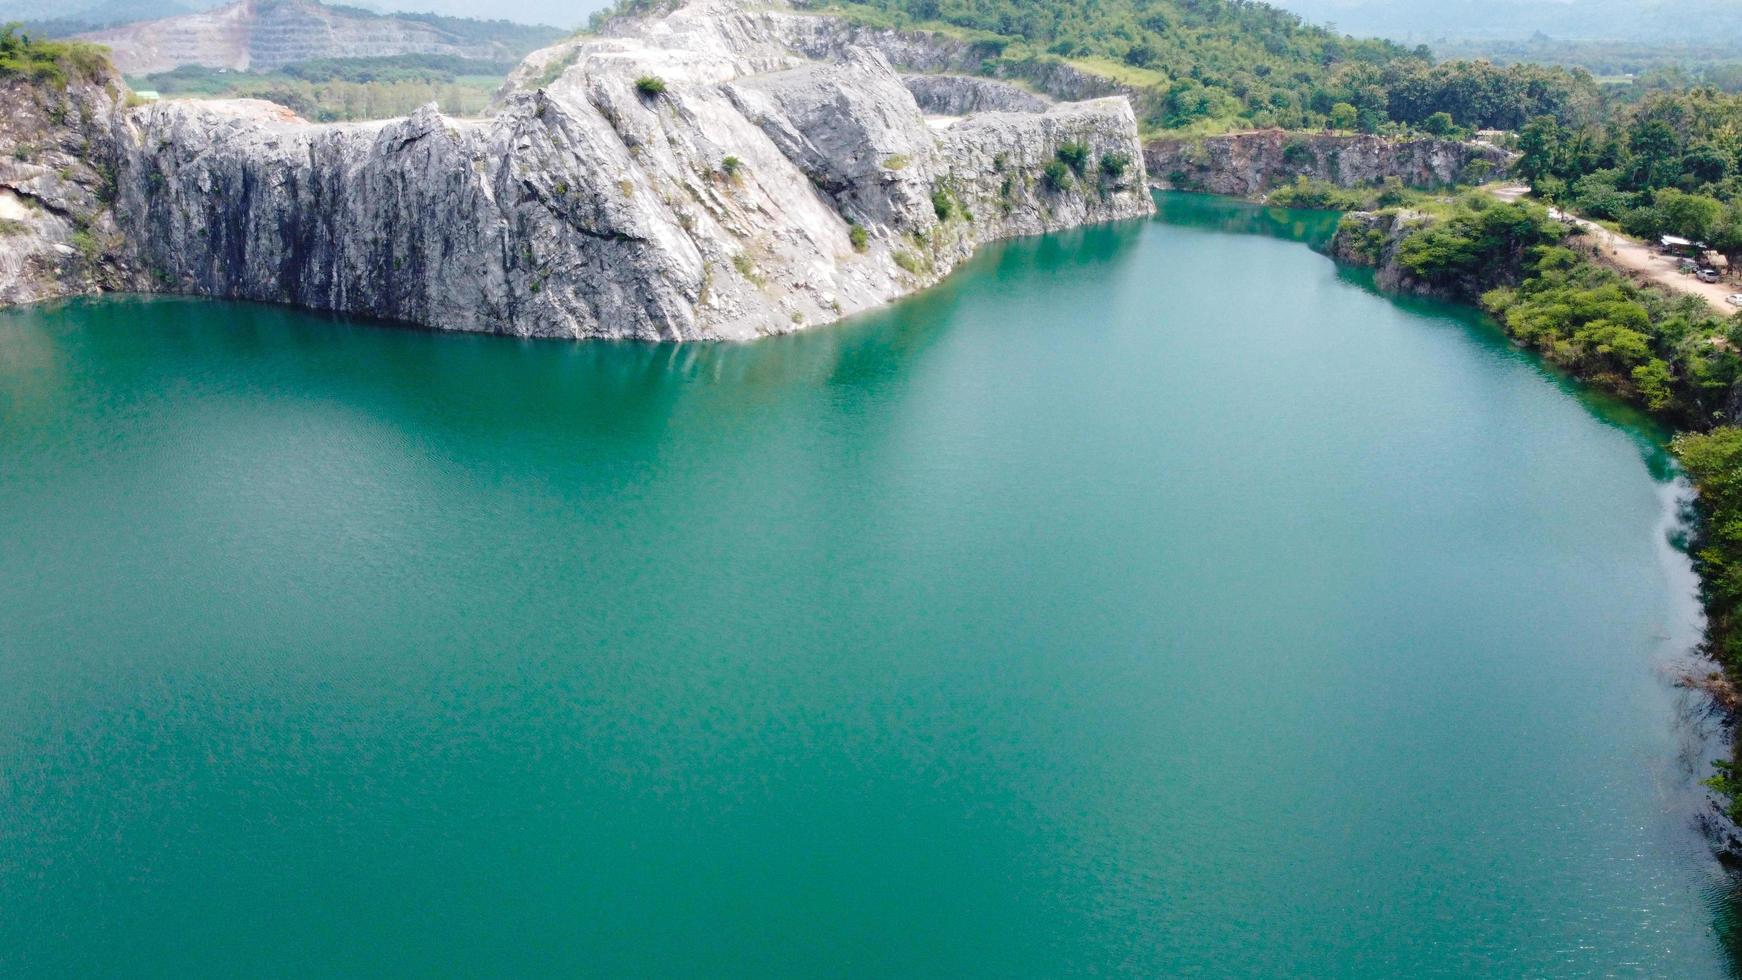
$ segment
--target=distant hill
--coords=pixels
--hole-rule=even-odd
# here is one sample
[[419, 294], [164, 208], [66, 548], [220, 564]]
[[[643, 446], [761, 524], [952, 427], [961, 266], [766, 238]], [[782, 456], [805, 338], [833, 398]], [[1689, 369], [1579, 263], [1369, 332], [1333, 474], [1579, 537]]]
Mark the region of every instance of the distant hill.
[[[33, 36], [67, 36], [81, 32], [170, 17], [210, 9], [223, 5], [228, 0], [0, 0], [0, 23], [23, 21]], [[348, 0], [349, 4], [377, 13], [400, 14], [435, 14], [455, 19], [508, 20], [523, 24], [548, 24], [571, 30], [586, 23], [590, 14], [609, 5], [607, 0]]]
[[96, 28], [176, 16], [219, 5], [220, 0], [0, 0], [0, 22], [24, 22], [34, 36], [60, 36]]
[[391, 57], [410, 54], [460, 57], [491, 61], [512, 60], [561, 36], [555, 28], [443, 17], [426, 14], [382, 15], [356, 8], [324, 5], [314, 0], [242, 0], [222, 7], [78, 34], [77, 38], [109, 47], [116, 66], [127, 75], [148, 75], [190, 65], [237, 70], [270, 71], [291, 64], [319, 59]]
[[1721, 40], [1742, 50], [1742, 4], [1734, 0], [1269, 0], [1316, 23], [1334, 23], [1337, 29], [1354, 35], [1383, 37], [1409, 42], [1468, 39], [1522, 41], [1539, 34], [1562, 41], [1624, 41], [1638, 43], [1714, 43]]

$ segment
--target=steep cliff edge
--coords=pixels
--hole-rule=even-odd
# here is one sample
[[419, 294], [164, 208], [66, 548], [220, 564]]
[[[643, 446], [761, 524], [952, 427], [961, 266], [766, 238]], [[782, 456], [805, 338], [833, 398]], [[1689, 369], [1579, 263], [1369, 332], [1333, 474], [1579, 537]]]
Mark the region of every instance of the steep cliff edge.
[[1163, 187], [1245, 197], [1257, 196], [1302, 176], [1346, 187], [1374, 185], [1389, 177], [1399, 178], [1407, 187], [1430, 188], [1501, 176], [1511, 166], [1513, 155], [1489, 144], [1427, 138], [1398, 139], [1369, 135], [1316, 134], [1269, 130], [1200, 138], [1159, 138], [1145, 144], [1145, 161], [1149, 174]]
[[22, 77], [0, 78], [0, 306], [105, 290], [148, 288], [152, 281], [130, 257], [110, 204], [116, 191], [115, 175], [118, 158], [110, 131], [120, 110], [121, 84], [111, 73], [74, 71], [60, 84]]
[[1474, 302], [1481, 288], [1474, 284], [1462, 289], [1437, 286], [1410, 273], [1400, 260], [1399, 251], [1404, 240], [1414, 233], [1433, 224], [1432, 216], [1404, 209], [1372, 212], [1352, 212], [1344, 216], [1327, 249], [1332, 258], [1343, 264], [1374, 270], [1376, 287], [1389, 293]]
[[1133, 111], [1124, 98], [930, 121], [882, 53], [850, 45], [837, 63], [812, 62], [793, 42], [793, 24], [819, 19], [718, 0], [699, 0], [662, 16], [613, 22], [604, 35], [570, 41], [528, 57], [492, 118], [458, 122], [427, 108], [406, 119], [374, 124], [314, 125], [260, 102], [161, 102], [125, 113], [116, 121], [118, 215], [129, 240], [170, 289], [206, 295], [280, 301], [449, 329], [560, 337], [625, 337], [672, 340], [739, 339], [789, 331], [876, 306], [937, 281], [983, 241], [1150, 213]]

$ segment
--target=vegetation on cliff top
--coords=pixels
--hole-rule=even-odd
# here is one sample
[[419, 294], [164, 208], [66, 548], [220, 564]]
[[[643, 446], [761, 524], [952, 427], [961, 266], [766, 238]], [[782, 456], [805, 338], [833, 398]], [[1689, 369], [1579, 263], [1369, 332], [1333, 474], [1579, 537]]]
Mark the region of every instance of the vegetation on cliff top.
[[107, 63], [103, 48], [80, 42], [42, 40], [23, 33], [19, 24], [13, 23], [0, 27], [0, 79], [21, 77], [62, 86], [77, 78], [93, 78], [105, 71]]
[[[1697, 297], [1673, 296], [1635, 285], [1580, 253], [1577, 233], [1550, 217], [1545, 207], [1530, 201], [1499, 203], [1479, 193], [1462, 197], [1445, 216], [1421, 222], [1396, 243], [1394, 261], [1409, 275], [1443, 293], [1477, 302], [1495, 316], [1510, 337], [1584, 380], [1633, 401], [1682, 428], [1705, 429], [1724, 422], [1729, 393], [1742, 379], [1742, 321], [1716, 315]], [[1358, 231], [1350, 221], [1344, 234]]]
[[1059, 62], [1110, 78], [1134, 92], [1146, 129], [1204, 132], [1240, 127], [1345, 128], [1377, 133], [1427, 125], [1439, 112], [1466, 128], [1515, 128], [1545, 113], [1575, 125], [1592, 117], [1601, 102], [1595, 80], [1582, 71], [1526, 65], [1501, 68], [1481, 61], [1434, 64], [1427, 49], [1345, 37], [1263, 4], [1226, 0], [829, 0], [825, 9], [886, 26], [938, 30], [983, 46], [985, 72], [1025, 77]]

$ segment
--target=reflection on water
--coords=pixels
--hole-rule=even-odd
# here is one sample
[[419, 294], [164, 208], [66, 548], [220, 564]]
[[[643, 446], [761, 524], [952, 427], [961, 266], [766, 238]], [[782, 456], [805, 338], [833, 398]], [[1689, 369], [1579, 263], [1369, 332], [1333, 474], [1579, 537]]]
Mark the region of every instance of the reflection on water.
[[[1256, 205], [1236, 199], [1184, 192], [1157, 192], [1158, 221], [1233, 234], [1258, 235], [1301, 243], [1320, 250], [1333, 238], [1341, 216], [1339, 211], [1297, 210]], [[1253, 282], [1262, 281], [1264, 270], [1260, 266], [1229, 270], [1229, 276], [1248, 276]]]
[[1695, 643], [1699, 612], [1675, 534], [1677, 484], [1657, 432], [1617, 405], [1581, 395], [1464, 308], [1379, 300], [1299, 244], [1327, 234], [1335, 219], [1166, 195], [1161, 219], [994, 245], [936, 290], [837, 327], [745, 345], [562, 344], [391, 330], [258, 305], [123, 299], [0, 315], [0, 909], [0, 974], [17, 975], [340, 973], [699, 975], [1717, 976], [1736, 921], [1732, 893], [1692, 822], [1715, 721], [1660, 675]]

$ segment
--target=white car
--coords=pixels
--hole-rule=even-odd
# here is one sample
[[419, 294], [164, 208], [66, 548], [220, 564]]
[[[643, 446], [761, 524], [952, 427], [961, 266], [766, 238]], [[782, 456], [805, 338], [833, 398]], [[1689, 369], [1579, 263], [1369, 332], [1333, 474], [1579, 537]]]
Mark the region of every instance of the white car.
[[1742, 293], [1732, 293], [1725, 297], [1727, 303], [1734, 306], [1742, 307]]

